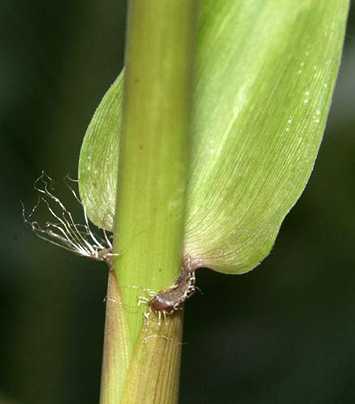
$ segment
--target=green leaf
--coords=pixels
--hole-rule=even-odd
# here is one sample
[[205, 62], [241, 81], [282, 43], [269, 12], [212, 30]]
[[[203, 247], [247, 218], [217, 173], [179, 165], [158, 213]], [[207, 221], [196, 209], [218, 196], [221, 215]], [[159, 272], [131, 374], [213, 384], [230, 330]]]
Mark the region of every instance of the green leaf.
[[92, 222], [101, 228], [112, 231], [116, 196], [116, 185], [118, 165], [121, 118], [123, 80], [123, 74], [121, 73], [104, 96], [91, 121], [85, 135], [80, 154], [79, 167], [79, 187], [80, 195], [88, 216]]
[[[255, 0], [246, 2], [227, 0], [205, 0], [201, 6], [197, 44], [191, 159], [186, 221], [185, 252], [200, 260], [202, 265], [227, 273], [244, 273], [255, 267], [270, 251], [283, 220], [304, 189], [312, 170], [324, 130], [340, 60], [349, 3], [345, 0], [316, 1], [312, 0]], [[90, 219], [99, 226], [110, 230], [113, 221], [118, 151], [121, 101], [121, 81], [119, 78], [104, 97], [89, 127], [82, 147], [79, 170], [80, 192]]]

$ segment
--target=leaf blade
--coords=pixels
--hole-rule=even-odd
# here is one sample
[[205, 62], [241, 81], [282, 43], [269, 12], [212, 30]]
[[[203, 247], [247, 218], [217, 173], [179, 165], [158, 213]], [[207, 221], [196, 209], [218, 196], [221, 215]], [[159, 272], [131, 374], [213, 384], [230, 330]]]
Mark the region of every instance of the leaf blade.
[[[248, 4], [230, 4], [229, 10], [222, 10], [225, 14], [224, 33], [220, 31], [207, 40], [199, 40], [206, 46], [199, 49], [196, 100], [196, 115], [192, 170], [190, 182], [186, 250], [201, 258], [205, 264], [221, 272], [232, 273], [244, 273], [255, 267], [270, 251], [283, 219], [301, 194], [311, 173], [324, 129], [340, 58], [348, 2], [317, 2], [303, 1], [296, 4], [289, 1], [256, 3], [254, 9]], [[250, 27], [240, 48], [229, 52], [230, 64], [236, 77], [232, 84], [223, 80], [224, 68], [209, 56], [219, 52], [223, 55], [228, 53], [228, 36], [238, 37], [238, 25]], [[211, 14], [211, 7], [216, 7], [212, 15], [219, 12], [216, 3], [209, 2], [206, 7]], [[219, 94], [219, 103], [209, 104], [212, 94]], [[226, 119], [230, 111], [234, 112], [231, 120]], [[223, 186], [218, 185], [218, 179], [223, 179]], [[212, 70], [214, 78], [206, 77]], [[211, 65], [206, 68], [206, 59]], [[253, 25], [260, 28], [253, 30]]]
[[[326, 2], [303, 0], [296, 3], [290, 0], [237, 2], [222, 0], [205, 0], [200, 16], [197, 46], [197, 77], [194, 93], [195, 105], [186, 227], [185, 252], [201, 260], [202, 264], [223, 273], [244, 273], [254, 268], [270, 251], [284, 218], [302, 193], [313, 168], [324, 129], [340, 60], [347, 13], [349, 4], [347, 0], [330, 0]], [[121, 96], [121, 82], [114, 84], [102, 101], [85, 137], [80, 158], [79, 175], [81, 197], [91, 220], [101, 227], [110, 229], [113, 218], [116, 187], [113, 179], [117, 177]]]

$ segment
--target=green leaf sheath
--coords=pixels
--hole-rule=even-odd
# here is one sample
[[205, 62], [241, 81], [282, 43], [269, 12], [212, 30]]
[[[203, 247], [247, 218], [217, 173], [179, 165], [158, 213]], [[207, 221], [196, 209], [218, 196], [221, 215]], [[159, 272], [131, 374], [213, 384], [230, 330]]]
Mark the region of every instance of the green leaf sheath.
[[182, 311], [162, 322], [158, 322], [153, 319], [143, 328], [136, 346], [135, 354], [128, 371], [125, 387], [122, 399], [122, 404], [173, 404], [178, 403], [179, 379], [182, 338]]
[[109, 271], [108, 278], [108, 284], [106, 300], [105, 332], [104, 339], [104, 347], [101, 380], [100, 404], [118, 404], [126, 381], [126, 374], [129, 368], [128, 347], [128, 328], [124, 310], [122, 310], [123, 305], [122, 298], [117, 281], [116, 277], [113, 271]]
[[[184, 248], [186, 252], [201, 260], [204, 265], [224, 273], [242, 273], [251, 270], [269, 253], [284, 217], [295, 203], [304, 189], [312, 170], [324, 130], [340, 60], [349, 4], [348, 0], [254, 0], [248, 1], [204, 0], [199, 11], [196, 62], [196, 83], [194, 89], [194, 111]], [[117, 81], [105, 96], [96, 113], [85, 137], [81, 154], [79, 175], [81, 196], [90, 218], [101, 227], [111, 229], [114, 212], [115, 180], [117, 173], [114, 151], [118, 145], [117, 132], [110, 131], [109, 126], [120, 125], [120, 81]]]

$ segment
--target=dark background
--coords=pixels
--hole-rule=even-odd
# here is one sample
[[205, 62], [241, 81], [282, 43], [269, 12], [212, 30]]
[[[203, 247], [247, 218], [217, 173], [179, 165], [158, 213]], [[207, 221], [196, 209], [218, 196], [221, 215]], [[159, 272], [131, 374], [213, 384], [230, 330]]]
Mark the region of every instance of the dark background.
[[[100, 99], [122, 66], [125, 23], [125, 2], [114, 0], [43, 1], [0, 0], [0, 158], [1, 180], [0, 217], [1, 227], [0, 242], [1, 260], [0, 283], [0, 404], [93, 404], [98, 402], [100, 369], [103, 333], [106, 274], [104, 266], [67, 253], [38, 240], [23, 224], [20, 200], [30, 207], [35, 203], [33, 183], [43, 168], [57, 180], [60, 194], [61, 180], [67, 173], [75, 177], [81, 141], [88, 123]], [[208, 271], [201, 272], [198, 282], [203, 294], [191, 299], [186, 310], [181, 392], [181, 403], [303, 404], [349, 404], [355, 402], [355, 254], [355, 17], [353, 12], [349, 22], [343, 61], [326, 134], [312, 178], [302, 198], [286, 219], [272, 253], [259, 268], [244, 276], [224, 276]]]

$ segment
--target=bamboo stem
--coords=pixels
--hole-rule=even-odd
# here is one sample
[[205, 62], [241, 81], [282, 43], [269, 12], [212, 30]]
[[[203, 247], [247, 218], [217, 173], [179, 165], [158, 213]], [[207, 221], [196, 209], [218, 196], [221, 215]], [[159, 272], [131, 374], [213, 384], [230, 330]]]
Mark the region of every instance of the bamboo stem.
[[[123, 123], [120, 144], [117, 204], [114, 231], [115, 236], [113, 268], [119, 287], [119, 305], [108, 305], [101, 404], [163, 403], [168, 404], [177, 402], [182, 328], [182, 312], [178, 312], [161, 321], [151, 312], [148, 322], [143, 319], [149, 309], [146, 304], [140, 306], [138, 301], [172, 285], [179, 274], [182, 261], [182, 248], [184, 227], [185, 191], [187, 184], [189, 152], [189, 131], [195, 28], [196, 2], [189, 0], [157, 0], [152, 1], [132, 0], [129, 2], [125, 70], [125, 84], [123, 106]], [[116, 389], [110, 382], [117, 379]], [[112, 311], [124, 312], [116, 316]]]

